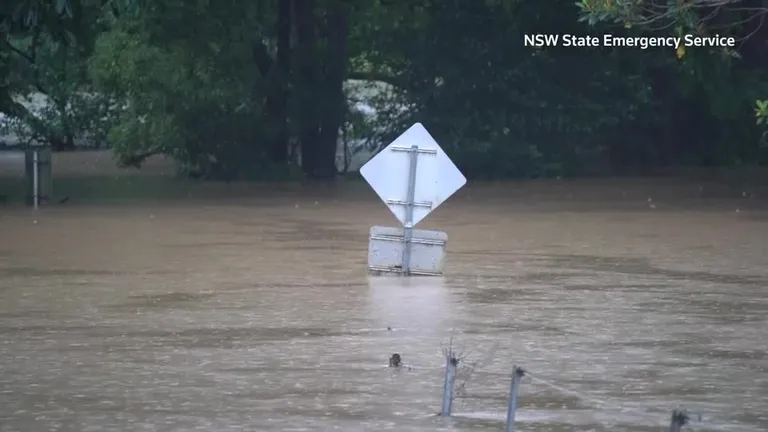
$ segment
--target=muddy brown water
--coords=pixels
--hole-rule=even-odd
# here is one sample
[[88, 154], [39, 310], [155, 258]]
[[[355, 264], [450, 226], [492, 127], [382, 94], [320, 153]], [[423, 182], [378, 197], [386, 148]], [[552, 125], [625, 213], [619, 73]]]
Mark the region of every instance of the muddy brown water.
[[[613, 430], [664, 431], [672, 409], [683, 406], [693, 413], [697, 430], [768, 431], [768, 212], [739, 198], [674, 198], [667, 187], [652, 185], [628, 195], [619, 181], [570, 192], [566, 186], [529, 187], [519, 184], [472, 188], [448, 201], [423, 223], [424, 228], [445, 230], [449, 236], [446, 276], [439, 278], [368, 277], [365, 269], [368, 228], [397, 222], [367, 188], [278, 191], [244, 199], [59, 206], [36, 211], [12, 207], [0, 208], [0, 431], [244, 430], [277, 431], [322, 430], [471, 431], [502, 430], [510, 370], [517, 363], [530, 372], [520, 388], [519, 431]], [[440, 408], [443, 358], [440, 351], [452, 340], [474, 372], [463, 370], [453, 419], [434, 416]], [[386, 367], [389, 354], [399, 352], [410, 369], [396, 371]]]

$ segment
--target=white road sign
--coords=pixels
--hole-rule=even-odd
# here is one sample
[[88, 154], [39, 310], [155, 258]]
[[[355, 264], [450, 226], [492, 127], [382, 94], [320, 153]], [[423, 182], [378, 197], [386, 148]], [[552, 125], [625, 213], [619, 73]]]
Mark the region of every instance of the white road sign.
[[[406, 244], [402, 228], [374, 226], [370, 230], [368, 263], [369, 271], [384, 273], [396, 273], [403, 271], [403, 260]], [[413, 230], [410, 242], [412, 249], [410, 256], [409, 269], [409, 274], [431, 275], [435, 276], [443, 274], [443, 265], [447, 240], [447, 234], [439, 231]]]
[[410, 150], [413, 145], [418, 146], [418, 156], [416, 168], [413, 217], [412, 221], [413, 227], [459, 189], [466, 184], [466, 179], [420, 122], [416, 123], [361, 168], [360, 173], [401, 223], [406, 224], [406, 205], [408, 198], [408, 184], [410, 168]]

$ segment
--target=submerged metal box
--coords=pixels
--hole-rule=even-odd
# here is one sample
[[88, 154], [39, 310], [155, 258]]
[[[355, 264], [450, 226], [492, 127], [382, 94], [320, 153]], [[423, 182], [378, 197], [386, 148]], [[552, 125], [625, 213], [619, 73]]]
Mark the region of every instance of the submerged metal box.
[[[380, 273], [402, 273], [403, 257], [405, 251], [404, 228], [373, 226], [370, 231], [368, 258], [368, 267], [371, 272]], [[410, 273], [414, 275], [441, 275], [443, 271], [443, 265], [447, 240], [447, 234], [439, 231], [419, 230], [413, 230], [410, 265]]]

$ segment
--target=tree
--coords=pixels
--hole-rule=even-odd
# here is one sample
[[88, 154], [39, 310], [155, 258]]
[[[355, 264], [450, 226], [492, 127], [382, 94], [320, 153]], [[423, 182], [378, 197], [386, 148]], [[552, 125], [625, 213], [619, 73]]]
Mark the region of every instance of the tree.
[[76, 139], [85, 139], [97, 145], [104, 142], [109, 101], [92, 92], [85, 71], [84, 61], [90, 53], [96, 34], [103, 29], [101, 20], [104, 9], [117, 10], [117, 5], [107, 1], [54, 1], [19, 0], [6, 2], [0, 11], [0, 69], [3, 83], [0, 87], [0, 110], [15, 120], [15, 132], [29, 142], [33, 141], [49, 143], [57, 150], [74, 149]]
[[396, 100], [386, 100], [386, 105], [408, 108], [385, 111], [400, 131], [416, 120], [424, 123], [468, 175], [477, 177], [550, 176], [578, 174], [603, 167], [621, 127], [644, 110], [647, 105], [641, 60], [625, 51], [608, 49], [582, 50], [530, 48], [523, 45], [524, 35], [535, 33], [584, 33], [588, 26], [577, 22], [576, 9], [567, 1], [548, 2], [546, 6], [537, 2], [501, 1], [475, 2], [436, 2], [432, 1], [382, 2], [370, 10], [354, 36], [366, 44], [355, 48], [369, 74], [396, 85]]
[[[347, 0], [327, 0], [321, 3], [311, 0], [295, 2], [296, 28], [296, 66], [295, 85], [302, 159], [302, 167], [305, 173], [312, 177], [332, 180], [336, 175], [336, 155], [339, 133], [345, 118], [345, 108], [343, 86], [347, 73], [347, 41], [349, 32], [351, 5]], [[321, 7], [325, 14], [319, 14]]]
[[90, 75], [98, 90], [125, 104], [109, 135], [114, 151], [124, 164], [137, 165], [145, 158], [158, 152], [171, 155], [184, 164], [186, 170], [210, 177], [229, 180], [260, 177], [268, 162], [266, 142], [267, 126], [263, 114], [264, 82], [253, 59], [253, 47], [263, 42], [258, 31], [264, 23], [259, 20], [260, 6], [247, 1], [231, 0], [213, 9], [204, 2], [191, 3], [179, 0], [145, 4], [140, 10], [120, 16], [110, 30], [99, 37], [89, 64]]
[[[661, 33], [688, 34], [700, 36], [708, 36], [722, 34], [734, 37], [739, 43], [737, 48], [719, 47], [725, 55], [741, 60], [735, 67], [741, 69], [765, 71], [768, 67], [768, 51], [766, 44], [768, 40], [768, 25], [765, 25], [768, 14], [768, 3], [764, 0], [693, 0], [661, 2], [638, 0], [584, 0], [577, 3], [581, 11], [581, 19], [593, 24], [600, 22], [610, 22], [621, 23], [628, 28], [641, 28], [650, 32]], [[766, 100], [756, 102], [757, 121], [761, 124], [766, 123]], [[682, 44], [677, 50], [678, 57], [683, 58], [686, 54], [686, 47]], [[761, 78], [765, 83], [765, 73]], [[768, 93], [764, 89], [763, 96]]]
[[[434, 0], [373, 0], [365, 3], [346, 0], [224, 0], [135, 2], [127, 0], [11, 0], [12, 8], [1, 9], [7, 25], [0, 50], [0, 107], [43, 135], [69, 143], [76, 134], [103, 136], [122, 163], [135, 165], [157, 152], [173, 156], [193, 175], [227, 180], [272, 178], [294, 174], [298, 160], [306, 177], [335, 179], [338, 131], [366, 134], [374, 149], [417, 121], [424, 123], [468, 176], [489, 178], [573, 175], [667, 165], [728, 164], [743, 161], [768, 161], [768, 151], [756, 145], [762, 131], [755, 125], [753, 113], [765, 124], [767, 104], [753, 102], [767, 94], [765, 51], [758, 42], [766, 39], [752, 15], [728, 2], [673, 2], [682, 9], [638, 8], [656, 3], [619, 0], [552, 1], [488, 0], [473, 2], [441, 2]], [[524, 36], [537, 33], [586, 34], [598, 30], [624, 35], [676, 35], [683, 32], [722, 33], [741, 40], [735, 50], [691, 49], [682, 52], [604, 47], [580, 48], [525, 46]], [[38, 87], [55, 99], [49, 117], [32, 116], [13, 100]], [[374, 116], [350, 115], [350, 78], [369, 93], [368, 102], [376, 106]], [[740, 5], [751, 8], [758, 3], [744, 0]]]
[[90, 64], [91, 76], [101, 91], [119, 100], [126, 100], [128, 107], [110, 136], [117, 152], [125, 162], [136, 164], [149, 155], [159, 152], [173, 155], [194, 170], [219, 178], [257, 178], [288, 165], [288, 143], [296, 136], [300, 144], [302, 169], [310, 177], [331, 179], [336, 177], [336, 148], [340, 127], [345, 118], [342, 85], [346, 72], [346, 46], [351, 6], [344, 0], [255, 2], [236, 0], [215, 3], [201, 2], [193, 4], [179, 0], [165, 0], [143, 6], [136, 14], [121, 17], [109, 31], [101, 35]]

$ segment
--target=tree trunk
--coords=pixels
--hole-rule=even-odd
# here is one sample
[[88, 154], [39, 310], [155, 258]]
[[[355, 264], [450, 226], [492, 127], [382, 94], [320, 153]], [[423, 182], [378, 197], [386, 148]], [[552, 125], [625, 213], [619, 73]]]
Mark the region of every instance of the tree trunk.
[[340, 129], [345, 119], [345, 111], [343, 85], [347, 67], [347, 43], [349, 26], [350, 4], [345, 0], [335, 0], [328, 13], [327, 26], [328, 54], [323, 83], [325, 98], [322, 102], [324, 106], [320, 118], [320, 131], [316, 148], [317, 156], [316, 176], [323, 179], [334, 179], [337, 173], [336, 160], [337, 146]]
[[276, 164], [288, 164], [288, 142], [289, 138], [288, 123], [288, 83], [290, 72], [291, 54], [292, 0], [280, 0], [278, 4], [278, 11], [276, 27], [277, 33], [277, 48], [276, 59], [273, 65], [275, 81], [269, 89], [266, 103], [271, 125], [275, 128], [274, 138], [271, 144], [270, 155], [272, 162]]
[[316, 145], [318, 138], [318, 125], [317, 93], [319, 89], [317, 83], [317, 60], [314, 54], [316, 42], [316, 21], [314, 16], [315, 0], [298, 0], [295, 4], [295, 12], [297, 35], [297, 66], [296, 83], [299, 105], [299, 123], [300, 127], [299, 134], [301, 154], [301, 164], [303, 172], [310, 177], [314, 177], [317, 165], [317, 158]]

